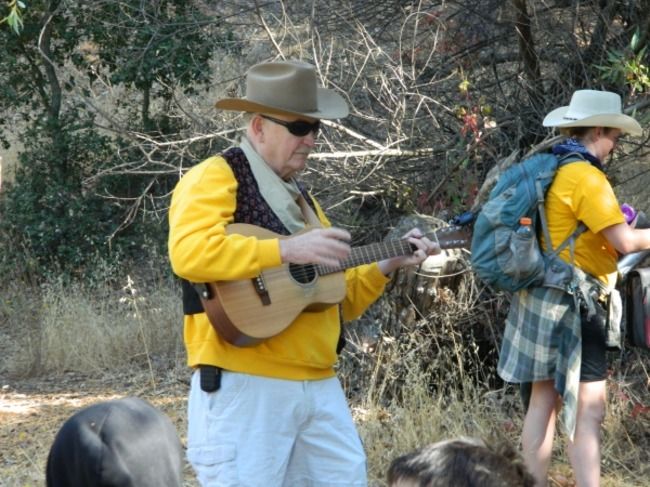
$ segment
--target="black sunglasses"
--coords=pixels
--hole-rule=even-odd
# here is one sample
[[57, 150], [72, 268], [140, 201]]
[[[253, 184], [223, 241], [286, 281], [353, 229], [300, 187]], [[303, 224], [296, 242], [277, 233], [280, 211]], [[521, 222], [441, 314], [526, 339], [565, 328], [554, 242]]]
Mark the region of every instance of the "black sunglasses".
[[291, 134], [295, 136], [302, 137], [308, 135], [311, 131], [316, 137], [320, 128], [320, 121], [318, 120], [312, 123], [301, 120], [288, 122], [283, 120], [278, 119], [265, 115], [259, 115], [263, 118], [271, 121], [277, 124], [284, 126]]

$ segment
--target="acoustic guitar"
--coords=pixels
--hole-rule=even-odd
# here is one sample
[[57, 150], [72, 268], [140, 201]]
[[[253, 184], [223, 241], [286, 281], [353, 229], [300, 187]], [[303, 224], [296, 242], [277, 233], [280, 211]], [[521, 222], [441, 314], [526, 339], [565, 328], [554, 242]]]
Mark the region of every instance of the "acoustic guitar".
[[[333, 267], [311, 264], [288, 264], [266, 269], [256, 278], [193, 284], [198, 293], [209, 320], [220, 336], [235, 346], [252, 346], [283, 331], [304, 311], [320, 311], [343, 301], [347, 289], [343, 271], [349, 268], [393, 257], [408, 255], [417, 248], [406, 240], [389, 240], [353, 248], [350, 254], [339, 266]], [[437, 231], [431, 240], [437, 241], [442, 249], [457, 248], [467, 248], [470, 240], [468, 230], [461, 227], [449, 227]], [[236, 234], [264, 239], [287, 237], [253, 225], [245, 224], [232, 224], [227, 227], [227, 234]]]

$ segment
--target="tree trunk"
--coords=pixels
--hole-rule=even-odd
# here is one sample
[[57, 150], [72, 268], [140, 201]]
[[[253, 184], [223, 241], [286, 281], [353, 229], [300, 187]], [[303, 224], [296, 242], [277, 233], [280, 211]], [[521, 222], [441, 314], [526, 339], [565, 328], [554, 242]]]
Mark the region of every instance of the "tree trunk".
[[526, 0], [513, 0], [513, 4], [516, 10], [515, 31], [516, 29], [520, 55], [523, 65], [523, 71], [533, 92], [538, 92], [535, 94], [540, 95], [541, 84], [540, 80], [541, 76], [540, 68], [537, 54], [535, 50], [535, 43], [531, 28], [531, 20], [528, 12]]

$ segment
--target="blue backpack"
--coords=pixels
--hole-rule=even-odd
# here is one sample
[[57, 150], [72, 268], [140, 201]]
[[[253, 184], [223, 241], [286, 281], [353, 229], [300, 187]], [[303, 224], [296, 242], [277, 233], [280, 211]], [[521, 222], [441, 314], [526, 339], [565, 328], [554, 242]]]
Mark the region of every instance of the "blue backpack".
[[[471, 261], [473, 269], [484, 282], [498, 289], [514, 292], [527, 287], [544, 285], [566, 289], [570, 284], [573, 274], [573, 266], [561, 260], [557, 254], [570, 244], [572, 259], [575, 240], [586, 228], [581, 222], [574, 232], [554, 250], [542, 254], [535, 230], [540, 226], [546, 242], [550, 242], [544, 207], [544, 197], [557, 171], [562, 165], [584, 159], [578, 154], [572, 153], [559, 157], [550, 153], [540, 153], [512, 166], [501, 175], [475, 220], [471, 248]], [[519, 231], [521, 217], [530, 217], [533, 231], [527, 235]]]

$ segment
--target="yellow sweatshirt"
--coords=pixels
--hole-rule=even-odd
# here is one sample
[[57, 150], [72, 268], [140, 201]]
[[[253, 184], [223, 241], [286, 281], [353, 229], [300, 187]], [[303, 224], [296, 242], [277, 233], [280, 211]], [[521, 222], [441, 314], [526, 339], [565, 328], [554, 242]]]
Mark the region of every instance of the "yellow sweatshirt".
[[[179, 182], [174, 191], [169, 212], [169, 255], [173, 271], [180, 277], [192, 282], [208, 282], [254, 278], [263, 270], [282, 265], [278, 238], [261, 239], [239, 235], [226, 235], [226, 226], [234, 221], [238, 183], [231, 168], [222, 156], [214, 156], [193, 167]], [[340, 327], [339, 306], [331, 306], [323, 311], [302, 313], [282, 332], [252, 347], [235, 347], [220, 337], [211, 325], [205, 313], [184, 316], [184, 340], [188, 356], [188, 365], [192, 367], [202, 364], [213, 365], [229, 370], [270, 377], [297, 380], [324, 379], [334, 375], [333, 366], [337, 358], [336, 348]], [[346, 296], [342, 304], [343, 318], [349, 320], [358, 317], [380, 296], [389, 280], [379, 269], [378, 264], [369, 264], [345, 270]], [[324, 227], [331, 225], [318, 205], [317, 214]]]

